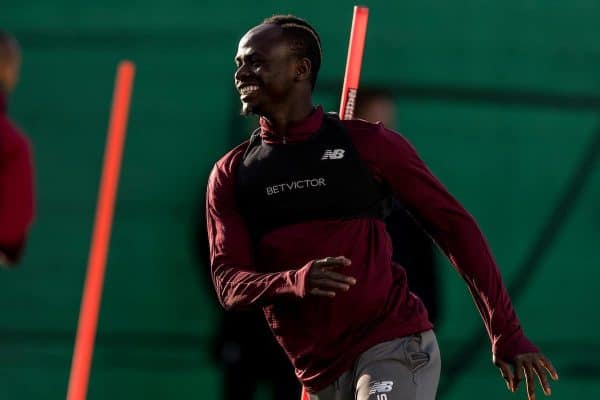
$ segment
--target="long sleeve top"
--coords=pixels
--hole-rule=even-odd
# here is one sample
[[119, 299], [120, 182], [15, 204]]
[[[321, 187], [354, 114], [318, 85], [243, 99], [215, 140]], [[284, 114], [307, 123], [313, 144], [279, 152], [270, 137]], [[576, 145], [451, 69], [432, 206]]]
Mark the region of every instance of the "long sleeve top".
[[[220, 302], [226, 308], [262, 306], [272, 330], [296, 369], [297, 376], [309, 391], [317, 391], [325, 387], [350, 368], [361, 353], [376, 344], [432, 328], [422, 302], [410, 292], [403, 268], [391, 261], [392, 251], [390, 240], [382, 221], [374, 218], [360, 218], [344, 220], [313, 220], [282, 227], [267, 233], [257, 241], [253, 240], [236, 199], [236, 169], [248, 145], [246, 141], [222, 157], [213, 168], [207, 188], [207, 221], [209, 234], [212, 278]], [[376, 179], [391, 188], [392, 193], [423, 225], [467, 284], [489, 335], [493, 352], [508, 360], [521, 353], [537, 351], [536, 347], [525, 337], [485, 238], [473, 218], [430, 172], [413, 147], [403, 136], [380, 125], [358, 120], [342, 121], [360, 157]], [[307, 290], [307, 277], [314, 260], [340, 254], [350, 259], [353, 263], [341, 272], [356, 277], [357, 285], [332, 299], [308, 295]], [[324, 116], [322, 109], [318, 108], [306, 120], [292, 126], [284, 138], [274, 133], [266, 120], [261, 120], [261, 137], [264, 142], [282, 144], [307, 140], [321, 126]]]

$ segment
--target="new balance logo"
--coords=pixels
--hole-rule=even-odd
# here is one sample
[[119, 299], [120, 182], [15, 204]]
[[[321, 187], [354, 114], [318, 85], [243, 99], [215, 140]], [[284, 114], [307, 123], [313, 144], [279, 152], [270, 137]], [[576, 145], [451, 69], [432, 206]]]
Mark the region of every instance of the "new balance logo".
[[325, 160], [330, 159], [328, 160], [342, 159], [344, 156], [345, 150], [343, 149], [336, 149], [332, 150], [326, 150], [323, 155], [321, 159], [321, 160]]
[[[390, 392], [392, 389], [394, 382], [392, 381], [374, 381], [376, 382], [372, 382], [369, 386], [369, 395], [377, 393], [383, 393]], [[385, 395], [381, 395], [384, 399], [388, 397]], [[377, 395], [378, 399], [380, 398], [379, 394], [378, 396]]]

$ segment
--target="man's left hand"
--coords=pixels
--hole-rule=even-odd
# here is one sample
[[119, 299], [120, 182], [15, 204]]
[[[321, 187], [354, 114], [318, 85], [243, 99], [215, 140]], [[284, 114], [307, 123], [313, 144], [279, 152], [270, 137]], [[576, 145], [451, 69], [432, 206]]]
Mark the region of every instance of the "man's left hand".
[[529, 400], [535, 400], [535, 374], [537, 376], [543, 391], [546, 396], [550, 396], [551, 392], [546, 373], [555, 381], [559, 379], [556, 371], [551, 362], [542, 353], [525, 353], [516, 356], [512, 364], [504, 361], [498, 358], [494, 355], [493, 360], [494, 364], [499, 368], [502, 376], [505, 380], [510, 391], [515, 392], [524, 376], [526, 381], [526, 387]]

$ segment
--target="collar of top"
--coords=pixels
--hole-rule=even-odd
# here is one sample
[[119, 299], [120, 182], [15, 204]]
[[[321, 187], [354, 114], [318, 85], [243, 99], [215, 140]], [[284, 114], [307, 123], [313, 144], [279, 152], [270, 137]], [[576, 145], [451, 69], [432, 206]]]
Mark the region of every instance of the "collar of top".
[[321, 106], [316, 106], [307, 118], [301, 121], [295, 122], [290, 125], [285, 135], [278, 134], [274, 132], [269, 122], [265, 118], [261, 117], [259, 121], [261, 130], [261, 137], [265, 143], [284, 143], [299, 142], [304, 140], [309, 137], [320, 128], [324, 117], [324, 113]]

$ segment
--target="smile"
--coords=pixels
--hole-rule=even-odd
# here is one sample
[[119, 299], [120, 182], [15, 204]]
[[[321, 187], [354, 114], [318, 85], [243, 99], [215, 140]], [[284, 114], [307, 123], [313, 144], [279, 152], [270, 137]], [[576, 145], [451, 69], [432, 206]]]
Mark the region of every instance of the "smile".
[[246, 96], [251, 94], [254, 93], [259, 90], [259, 86], [255, 85], [249, 85], [247, 86], [242, 87], [239, 89], [239, 93], [243, 96]]

